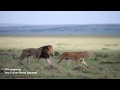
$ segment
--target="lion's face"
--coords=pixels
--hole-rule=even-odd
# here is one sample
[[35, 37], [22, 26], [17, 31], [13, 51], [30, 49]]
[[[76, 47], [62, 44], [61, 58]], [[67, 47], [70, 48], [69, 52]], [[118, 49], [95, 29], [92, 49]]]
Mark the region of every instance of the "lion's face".
[[53, 57], [54, 53], [53, 47], [49, 46], [51, 47], [48, 47], [49, 51], [48, 51], [50, 55], [52, 55]]

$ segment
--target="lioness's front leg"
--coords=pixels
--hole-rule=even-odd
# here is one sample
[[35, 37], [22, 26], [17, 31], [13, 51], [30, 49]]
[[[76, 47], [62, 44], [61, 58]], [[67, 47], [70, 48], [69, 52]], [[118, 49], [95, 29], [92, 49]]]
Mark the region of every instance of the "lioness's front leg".
[[76, 64], [77, 67], [78, 65], [78, 60], [75, 60]]
[[86, 62], [85, 63], [84, 58], [82, 58], [81, 61], [82, 64], [86, 65], [87, 69], [88, 67], [88, 66]]
[[70, 63], [70, 59], [68, 58], [65, 59], [67, 63], [67, 65], [68, 67]]

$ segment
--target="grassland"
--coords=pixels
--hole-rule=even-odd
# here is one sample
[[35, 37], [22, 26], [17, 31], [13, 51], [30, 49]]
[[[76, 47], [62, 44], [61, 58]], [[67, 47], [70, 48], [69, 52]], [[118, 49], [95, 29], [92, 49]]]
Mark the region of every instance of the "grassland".
[[[43, 37], [22, 37], [8, 36], [1, 36], [0, 39], [0, 78], [3, 79], [15, 78], [15, 79], [19, 78], [26, 79], [71, 79], [119, 79], [120, 77], [120, 36], [67, 36], [59, 37], [55, 36]], [[59, 54], [66, 51], [89, 51], [90, 55], [90, 59], [85, 59], [85, 60], [89, 66], [89, 68], [87, 68], [83, 65], [81, 64], [80, 63], [78, 67], [75, 66], [75, 62], [73, 61], [71, 61], [70, 65], [68, 68], [65, 60], [60, 63], [57, 67], [51, 68], [48, 67], [46, 62], [45, 59], [41, 59], [39, 64], [38, 62], [37, 64], [37, 60], [33, 58], [31, 58], [31, 64], [29, 65], [27, 65], [26, 60], [27, 59], [23, 60], [23, 65], [21, 65], [19, 64], [19, 60], [15, 60], [12, 58], [12, 54], [17, 54], [15, 55], [20, 56], [22, 52], [21, 50], [27, 48], [37, 48], [42, 46], [45, 45], [52, 45], [54, 49], [54, 51], [59, 52]], [[35, 74], [5, 74], [3, 70], [1, 70], [5, 68], [10, 68], [17, 69], [21, 69], [21, 71], [36, 71], [39, 73]], [[59, 59], [53, 59], [51, 56], [51, 60], [54, 65], [55, 66], [58, 60]]]

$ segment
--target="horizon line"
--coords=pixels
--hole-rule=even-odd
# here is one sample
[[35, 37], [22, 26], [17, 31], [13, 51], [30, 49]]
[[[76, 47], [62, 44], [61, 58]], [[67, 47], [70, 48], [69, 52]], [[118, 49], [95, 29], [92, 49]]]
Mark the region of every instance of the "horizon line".
[[100, 24], [101, 25], [108, 24], [112, 25], [110, 24], [120, 24], [120, 23], [98, 23], [94, 24], [96, 23], [90, 24], [27, 24], [15, 23], [0, 23], [1, 24], [9, 24], [13, 25], [11, 24], [22, 25], [38, 25], [36, 26], [41, 25], [96, 25]]

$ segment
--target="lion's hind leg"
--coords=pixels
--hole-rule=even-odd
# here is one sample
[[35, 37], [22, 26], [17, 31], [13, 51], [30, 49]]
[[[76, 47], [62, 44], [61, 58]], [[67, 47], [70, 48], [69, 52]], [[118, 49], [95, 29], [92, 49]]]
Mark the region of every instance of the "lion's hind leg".
[[27, 56], [27, 64], [30, 65], [30, 60], [29, 57], [31, 56]]
[[23, 55], [25, 56], [22, 56], [19, 62], [21, 64], [22, 64], [22, 60], [27, 56]]
[[22, 64], [22, 60], [26, 57], [26, 55], [22, 55], [20, 60], [19, 63]]

